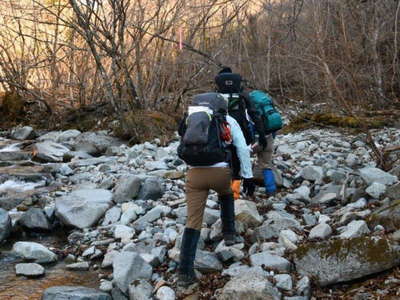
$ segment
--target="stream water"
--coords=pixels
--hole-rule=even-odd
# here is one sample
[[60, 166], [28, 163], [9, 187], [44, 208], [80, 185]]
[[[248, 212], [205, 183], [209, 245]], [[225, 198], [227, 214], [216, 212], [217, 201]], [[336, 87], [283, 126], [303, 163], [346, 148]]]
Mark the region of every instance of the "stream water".
[[[62, 248], [67, 242], [66, 233], [56, 234], [52, 233], [51, 235], [36, 235], [28, 237], [13, 236], [5, 243], [0, 245], [0, 300], [32, 300], [41, 299], [43, 291], [48, 287], [62, 285], [75, 285], [98, 288], [99, 284], [98, 271], [69, 271], [65, 268], [65, 264], [62, 262], [50, 265], [44, 265], [46, 272], [44, 276], [37, 278], [29, 278], [22, 276], [16, 276], [15, 271], [15, 265], [24, 261], [13, 255], [11, 250], [14, 243], [18, 241], [30, 241], [39, 243], [47, 247], [51, 247]], [[5, 181], [0, 181], [0, 194], [8, 191], [17, 192], [26, 192], [34, 189], [43, 186], [43, 182], [31, 182], [8, 179]], [[0, 152], [6, 152], [19, 151], [18, 144], [0, 138]], [[0, 173], [0, 177], [8, 175]], [[16, 167], [21, 169], [21, 166]]]

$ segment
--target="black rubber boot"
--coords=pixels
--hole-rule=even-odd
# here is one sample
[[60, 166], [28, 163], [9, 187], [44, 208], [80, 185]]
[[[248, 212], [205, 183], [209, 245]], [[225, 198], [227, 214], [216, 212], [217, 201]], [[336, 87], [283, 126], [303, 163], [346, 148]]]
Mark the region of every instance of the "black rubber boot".
[[199, 240], [200, 232], [201, 231], [190, 228], [185, 228], [184, 233], [182, 239], [180, 255], [180, 261], [178, 269], [178, 286], [183, 287], [187, 287], [196, 282], [197, 280], [194, 270], [194, 263], [196, 252], [198, 240]]
[[234, 200], [233, 193], [229, 195], [219, 196], [219, 198], [221, 209], [222, 232], [224, 241], [226, 246], [230, 246], [236, 243], [236, 238], [235, 221], [234, 204]]

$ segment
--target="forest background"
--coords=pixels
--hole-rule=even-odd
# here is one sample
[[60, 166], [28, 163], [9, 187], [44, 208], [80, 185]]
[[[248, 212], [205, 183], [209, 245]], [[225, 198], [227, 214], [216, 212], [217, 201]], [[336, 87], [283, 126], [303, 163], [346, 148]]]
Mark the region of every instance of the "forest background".
[[279, 107], [286, 111], [299, 110], [362, 118], [379, 115], [379, 121], [390, 119], [400, 108], [400, 40], [399, 33], [400, 1], [394, 0], [122, 0], [1, 0], [0, 5], [0, 55], [1, 127], [23, 123], [33, 123], [40, 127], [74, 126], [81, 129], [98, 127], [115, 120], [119, 135], [130, 138], [148, 122], [148, 116], [157, 123], [151, 128], [170, 126], [181, 112], [191, 95], [214, 89], [213, 78], [222, 66], [228, 65], [243, 76], [250, 87], [266, 90], [274, 96]]

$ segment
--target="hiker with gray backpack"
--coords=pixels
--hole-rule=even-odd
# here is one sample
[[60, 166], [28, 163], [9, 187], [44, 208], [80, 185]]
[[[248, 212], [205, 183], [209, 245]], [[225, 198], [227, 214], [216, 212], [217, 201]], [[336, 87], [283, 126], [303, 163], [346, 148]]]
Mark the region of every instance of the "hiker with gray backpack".
[[194, 263], [197, 245], [203, 220], [203, 216], [209, 190], [213, 190], [217, 192], [219, 200], [222, 225], [222, 235], [226, 246], [236, 244], [234, 204], [233, 194], [230, 187], [231, 179], [231, 172], [230, 165], [232, 149], [236, 150], [240, 163], [240, 174], [244, 179], [244, 185], [248, 194], [252, 195], [255, 189], [250, 158], [250, 152], [239, 124], [227, 114], [228, 109], [226, 100], [218, 93], [203, 93], [195, 96], [186, 113], [180, 125], [179, 132], [181, 139], [178, 149], [178, 155], [189, 167], [186, 177], [185, 187], [187, 207], [187, 220], [182, 239], [178, 272], [178, 285], [184, 287], [188, 286], [197, 281], [194, 271]]
[[[276, 187], [274, 175], [272, 169], [273, 140], [276, 134], [276, 131], [282, 128], [282, 119], [280, 113], [275, 109], [271, 96], [261, 90], [244, 91], [240, 74], [235, 73], [228, 67], [224, 67], [215, 78], [217, 89], [228, 101], [228, 106], [229, 114], [236, 119], [241, 126], [243, 131], [248, 133], [247, 143], [257, 155], [257, 162], [254, 173], [261, 175], [256, 177], [262, 177], [267, 196], [276, 193]], [[236, 197], [240, 196], [240, 181], [237, 180], [232, 183], [233, 190], [236, 191]], [[238, 174], [238, 164], [235, 164], [235, 157], [233, 157], [233, 164], [234, 174]], [[255, 134], [258, 134], [258, 142], [255, 144]]]

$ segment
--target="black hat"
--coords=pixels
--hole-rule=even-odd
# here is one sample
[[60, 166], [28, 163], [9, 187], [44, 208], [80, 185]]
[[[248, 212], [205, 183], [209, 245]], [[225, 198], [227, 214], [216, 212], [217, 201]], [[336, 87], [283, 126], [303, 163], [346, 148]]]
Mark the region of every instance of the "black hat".
[[218, 74], [225, 73], [232, 73], [232, 69], [230, 67], [224, 66], [221, 71], [220, 70]]

